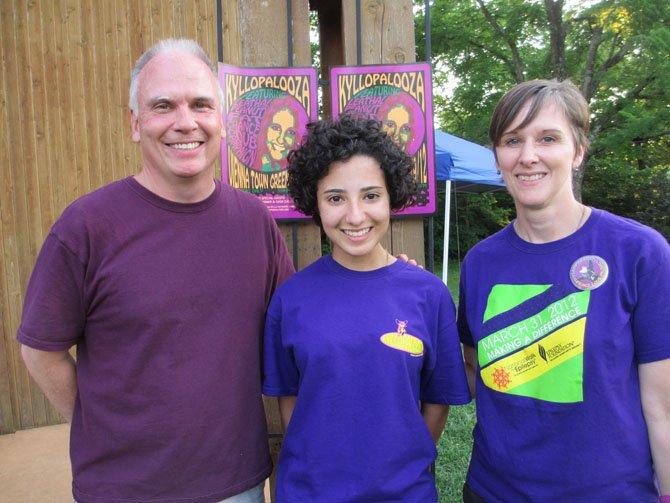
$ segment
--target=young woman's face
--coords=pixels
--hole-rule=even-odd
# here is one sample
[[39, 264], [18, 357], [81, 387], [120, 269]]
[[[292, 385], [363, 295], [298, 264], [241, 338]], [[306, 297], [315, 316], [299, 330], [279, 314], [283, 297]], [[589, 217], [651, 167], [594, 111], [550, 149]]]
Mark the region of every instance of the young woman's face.
[[572, 170], [580, 165], [584, 154], [584, 148], [576, 149], [570, 125], [565, 115], [555, 104], [548, 102], [531, 122], [522, 128], [518, 128], [528, 113], [528, 106], [523, 107], [518, 115], [503, 134], [498, 145], [495, 147], [498, 165], [510, 193], [514, 198], [518, 211], [526, 209], [541, 209], [549, 206], [569, 204], [574, 200], [572, 189]]
[[327, 175], [319, 181], [317, 191], [318, 209], [324, 231], [331, 241], [333, 258], [343, 266], [353, 270], [372, 270], [386, 265], [388, 257], [380, 242], [388, 230], [390, 219], [390, 201], [383, 172], [376, 160], [366, 155], [356, 155], [346, 161], [337, 161], [332, 164]]

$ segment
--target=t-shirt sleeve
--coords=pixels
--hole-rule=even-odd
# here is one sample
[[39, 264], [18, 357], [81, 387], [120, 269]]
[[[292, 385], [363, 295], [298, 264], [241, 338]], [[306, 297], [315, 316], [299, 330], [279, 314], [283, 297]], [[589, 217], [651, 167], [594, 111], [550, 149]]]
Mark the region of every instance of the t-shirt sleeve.
[[434, 346], [435, 360], [431, 370], [423, 372], [420, 398], [424, 402], [438, 404], [458, 405], [470, 403], [471, 399], [465, 373], [462, 353], [455, 322], [455, 307], [446, 286], [441, 293], [437, 319], [438, 331]]
[[52, 231], [47, 237], [40, 251], [27, 288], [20, 325], [17, 332], [17, 339], [20, 343], [39, 350], [48, 351], [63, 351], [77, 343], [83, 331], [85, 323], [85, 309], [83, 299], [83, 288], [85, 268], [76, 254], [64, 245]]
[[638, 261], [636, 275], [637, 302], [632, 315], [632, 324], [636, 355], [639, 363], [647, 363], [670, 358], [670, 303], [668, 299], [670, 295], [670, 247], [663, 237], [654, 232], [647, 253]]
[[266, 318], [263, 350], [264, 354], [263, 361], [263, 394], [270, 396], [282, 396], [297, 395], [298, 391], [299, 377], [298, 371], [290, 348], [285, 347], [282, 337], [281, 298], [275, 294], [270, 304]]

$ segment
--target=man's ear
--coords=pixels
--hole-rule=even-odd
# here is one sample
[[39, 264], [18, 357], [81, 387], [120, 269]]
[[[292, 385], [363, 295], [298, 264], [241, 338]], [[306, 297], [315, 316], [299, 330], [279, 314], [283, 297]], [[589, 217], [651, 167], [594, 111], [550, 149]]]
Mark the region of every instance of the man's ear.
[[141, 142], [140, 141], [139, 119], [132, 110], [130, 110], [131, 132], [131, 138], [133, 142], [137, 143]]

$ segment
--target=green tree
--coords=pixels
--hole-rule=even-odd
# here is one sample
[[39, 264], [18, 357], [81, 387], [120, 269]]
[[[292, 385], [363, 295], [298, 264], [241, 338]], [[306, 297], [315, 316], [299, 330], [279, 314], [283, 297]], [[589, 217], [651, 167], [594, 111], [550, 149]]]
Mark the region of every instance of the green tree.
[[[647, 223], [670, 237], [668, 222], [670, 160], [670, 57], [670, 3], [665, 0], [608, 0], [567, 3], [563, 0], [434, 0], [431, 4], [431, 39], [436, 121], [443, 130], [486, 145], [488, 122], [496, 102], [514, 84], [533, 78], [571, 79], [580, 89], [592, 107], [591, 147], [583, 167], [575, 178], [575, 194], [586, 203]], [[418, 59], [424, 59], [425, 23], [422, 8], [425, 2], [418, 2], [416, 22]], [[488, 219], [482, 218], [489, 207], [509, 205], [509, 199], [492, 196], [481, 199], [481, 213], [477, 220], [500, 221], [500, 212]], [[466, 208], [457, 208], [461, 229], [469, 215]], [[468, 200], [470, 207], [478, 203]]]

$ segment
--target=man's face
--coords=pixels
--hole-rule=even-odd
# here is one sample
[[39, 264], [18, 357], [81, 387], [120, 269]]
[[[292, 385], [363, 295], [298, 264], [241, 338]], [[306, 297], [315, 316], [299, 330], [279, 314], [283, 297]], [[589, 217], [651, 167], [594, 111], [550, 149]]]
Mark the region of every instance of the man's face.
[[193, 55], [179, 52], [166, 52], [155, 57], [143, 68], [139, 76], [138, 97], [138, 116], [131, 111], [132, 141], [140, 143], [143, 156], [143, 171], [164, 188], [170, 189], [212, 180], [216, 161], [220, 151], [220, 144], [223, 133], [220, 98], [215, 77], [206, 64]]

